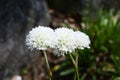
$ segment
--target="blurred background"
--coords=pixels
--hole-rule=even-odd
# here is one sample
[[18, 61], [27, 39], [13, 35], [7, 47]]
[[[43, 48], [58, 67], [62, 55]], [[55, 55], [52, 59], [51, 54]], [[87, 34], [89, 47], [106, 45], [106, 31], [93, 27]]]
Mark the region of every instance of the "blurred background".
[[[120, 0], [108, 0], [110, 1], [104, 0], [0, 0], [0, 80], [9, 80], [16, 75], [20, 75], [21, 76], [23, 80], [48, 80], [47, 70], [46, 67], [42, 52], [40, 51], [35, 51], [37, 50], [32, 51], [28, 50], [28, 49], [25, 44], [25, 37], [32, 28], [38, 26], [38, 25], [45, 26], [49, 26], [54, 29], [58, 28], [59, 27], [66, 27], [71, 28], [75, 30], [79, 30], [84, 32], [88, 35], [89, 35], [91, 42], [90, 49], [78, 50], [79, 56], [79, 62], [78, 60], [79, 70], [80, 80], [120, 80], [120, 50], [119, 52], [120, 46]], [[46, 53], [48, 53], [48, 58], [53, 74], [54, 75], [53, 80], [73, 80], [74, 74], [74, 69], [72, 64], [69, 58], [61, 57], [54, 56], [50, 50]]]

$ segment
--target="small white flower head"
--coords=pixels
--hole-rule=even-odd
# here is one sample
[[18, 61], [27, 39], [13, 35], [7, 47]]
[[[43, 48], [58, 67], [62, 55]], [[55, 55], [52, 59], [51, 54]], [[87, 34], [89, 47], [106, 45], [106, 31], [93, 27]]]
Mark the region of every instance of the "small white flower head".
[[55, 44], [54, 39], [54, 32], [51, 28], [47, 27], [40, 26], [33, 28], [26, 37], [26, 44], [29, 48], [29, 49], [33, 50], [34, 49], [41, 50], [45, 50], [49, 47], [54, 47], [54, 42]]
[[[55, 49], [57, 49], [59, 51], [67, 53], [67, 52], [71, 52], [75, 49], [75, 45], [73, 44], [75, 44], [74, 37], [74, 31], [72, 29], [64, 28], [58, 28], [55, 30], [56, 38], [56, 45]], [[58, 53], [58, 55], [59, 55], [59, 54]]]
[[11, 78], [13, 79], [10, 80], [22, 80], [22, 77], [18, 75], [17, 75]]
[[76, 47], [77, 48], [79, 49], [90, 48], [89, 44], [90, 46], [90, 41], [89, 36], [84, 33], [79, 31], [75, 31], [74, 34], [75, 34], [75, 38], [76, 44], [75, 43]]

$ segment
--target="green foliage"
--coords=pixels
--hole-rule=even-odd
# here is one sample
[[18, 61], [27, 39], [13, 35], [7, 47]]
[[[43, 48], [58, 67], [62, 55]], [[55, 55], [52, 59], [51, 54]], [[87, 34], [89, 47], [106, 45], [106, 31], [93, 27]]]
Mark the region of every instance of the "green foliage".
[[120, 80], [120, 77], [118, 77], [113, 80]]
[[[95, 21], [94, 22], [91, 18], [85, 17], [84, 18], [84, 23], [82, 23], [82, 25], [84, 24], [83, 28], [84, 27], [83, 31], [90, 36], [92, 43], [92, 47], [94, 48], [91, 48], [95, 50], [93, 51], [102, 52], [100, 51], [107, 52], [108, 52], [109, 48], [118, 42], [118, 39], [120, 39], [120, 35], [119, 37], [120, 31], [119, 32], [120, 27], [120, 23], [118, 23], [118, 21], [119, 15], [117, 14], [118, 15], [113, 15], [113, 10], [112, 10], [109, 12], [107, 12], [100, 10], [98, 16], [97, 20]], [[117, 45], [113, 46], [116, 47], [116, 46]], [[86, 29], [87, 28], [89, 29]]]
[[[95, 22], [93, 19], [92, 21], [91, 17], [84, 17], [83, 20], [84, 23], [82, 23], [83, 31], [90, 36], [91, 42], [91, 53], [92, 53], [90, 57], [94, 55], [94, 57], [97, 61], [97, 57], [99, 59], [98, 62], [100, 63], [93, 63], [97, 66], [99, 66], [97, 70], [96, 71], [100, 69], [100, 72], [97, 72], [97, 74], [102, 75], [105, 77], [107, 75], [109, 75], [111, 78], [116, 76], [120, 76], [120, 54], [119, 50], [120, 46], [119, 48], [120, 40], [120, 26], [119, 19], [120, 17], [119, 12], [115, 14], [113, 10], [109, 11], [109, 12], [101, 10], [98, 12], [98, 16]], [[84, 54], [86, 54], [85, 52]]]

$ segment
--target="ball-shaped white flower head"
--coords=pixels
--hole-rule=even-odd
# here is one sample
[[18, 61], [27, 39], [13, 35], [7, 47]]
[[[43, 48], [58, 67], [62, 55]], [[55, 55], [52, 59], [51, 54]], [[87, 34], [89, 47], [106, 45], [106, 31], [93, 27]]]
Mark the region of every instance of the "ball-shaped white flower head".
[[[74, 37], [74, 31], [72, 29], [64, 28], [58, 28], [55, 30], [56, 38], [56, 47], [55, 48], [59, 51], [66, 52], [64, 53], [71, 52], [75, 49], [75, 45], [73, 44], [75, 44]], [[59, 53], [61, 54], [57, 54], [60, 55], [65, 55], [63, 53]]]
[[75, 38], [76, 44], [75, 42], [76, 48], [80, 49], [89, 48], [90, 48], [89, 44], [90, 46], [90, 41], [89, 36], [84, 33], [79, 31], [75, 31], [74, 34], [75, 34]]
[[14, 75], [16, 76], [13, 76], [11, 80], [22, 80], [22, 77], [18, 75]]
[[38, 27], [33, 28], [26, 37], [26, 44], [29, 48], [29, 49], [33, 50], [34, 49], [41, 50], [45, 50], [49, 47], [54, 47], [54, 30], [50, 29], [52, 28], [42, 26], [38, 26]]

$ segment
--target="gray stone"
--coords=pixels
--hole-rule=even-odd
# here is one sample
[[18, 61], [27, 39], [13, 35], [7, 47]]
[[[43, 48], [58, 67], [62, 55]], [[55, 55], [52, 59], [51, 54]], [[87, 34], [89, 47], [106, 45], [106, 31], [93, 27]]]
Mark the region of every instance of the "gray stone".
[[0, 80], [10, 80], [10, 77], [15, 74], [19, 74], [20, 71], [22, 67], [27, 65], [33, 63], [36, 58], [41, 56], [38, 54], [31, 54], [33, 53], [29, 50], [27, 48], [25, 45], [25, 37], [29, 30], [33, 27], [39, 25], [48, 25], [48, 24], [50, 20], [50, 15], [49, 17], [47, 6], [45, 1], [43, 0], [0, 0]]

